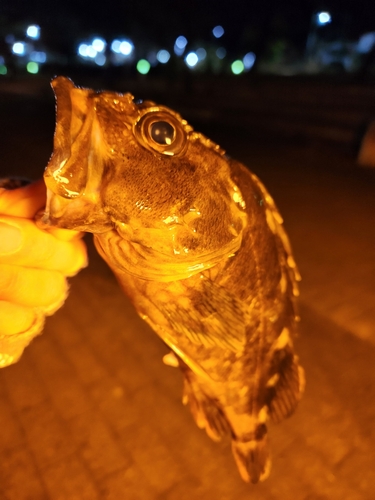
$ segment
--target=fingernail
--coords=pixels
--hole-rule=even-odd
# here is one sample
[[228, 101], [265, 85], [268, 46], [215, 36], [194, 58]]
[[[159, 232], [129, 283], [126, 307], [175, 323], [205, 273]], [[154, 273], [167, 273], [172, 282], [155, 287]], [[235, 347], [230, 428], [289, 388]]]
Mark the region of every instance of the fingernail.
[[20, 229], [3, 221], [0, 221], [0, 255], [6, 255], [14, 253], [20, 249], [22, 244], [22, 235]]

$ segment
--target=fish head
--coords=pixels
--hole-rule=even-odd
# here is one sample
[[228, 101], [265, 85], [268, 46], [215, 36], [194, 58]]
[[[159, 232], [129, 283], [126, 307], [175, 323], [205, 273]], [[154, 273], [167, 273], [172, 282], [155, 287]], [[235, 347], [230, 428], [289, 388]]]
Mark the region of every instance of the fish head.
[[178, 274], [176, 266], [181, 266], [183, 276], [214, 265], [223, 255], [230, 255], [239, 248], [246, 219], [246, 207], [239, 188], [231, 178], [228, 159], [218, 145], [195, 131], [177, 112], [149, 101], [136, 102], [132, 95], [78, 88], [67, 77], [57, 77], [51, 82], [56, 98], [57, 117], [53, 153], [44, 175], [47, 191], [47, 205], [42, 222], [49, 225], [94, 233], [106, 257], [121, 266], [133, 255], [132, 272], [144, 275], [143, 260], [154, 261], [169, 269], [166, 273]]

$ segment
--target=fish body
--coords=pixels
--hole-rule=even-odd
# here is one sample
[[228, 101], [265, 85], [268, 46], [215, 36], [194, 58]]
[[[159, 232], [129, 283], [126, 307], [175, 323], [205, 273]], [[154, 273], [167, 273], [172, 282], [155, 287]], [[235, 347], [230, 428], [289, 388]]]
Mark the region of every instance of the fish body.
[[240, 163], [227, 157], [220, 147], [194, 130], [176, 112], [148, 101], [136, 103], [131, 95], [77, 88], [68, 78], [58, 77], [52, 83], [57, 100], [57, 119], [53, 154], [46, 169], [47, 203], [43, 224], [92, 232], [97, 250], [114, 272], [121, 286], [139, 314], [171, 349], [184, 378], [184, 402], [189, 405], [197, 425], [216, 441], [226, 434], [231, 436], [233, 453], [243, 480], [255, 483], [266, 478], [271, 467], [267, 441], [267, 421], [278, 422], [293, 413], [303, 392], [304, 376], [293, 347], [297, 318], [295, 304], [299, 276], [281, 218], [270, 195], [257, 177]]

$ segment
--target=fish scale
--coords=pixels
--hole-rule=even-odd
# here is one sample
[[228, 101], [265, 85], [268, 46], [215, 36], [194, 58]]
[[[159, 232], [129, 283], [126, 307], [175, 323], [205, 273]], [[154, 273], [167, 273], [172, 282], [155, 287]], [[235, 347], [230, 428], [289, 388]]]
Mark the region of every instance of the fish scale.
[[[271, 197], [259, 179], [240, 163], [228, 157], [218, 145], [194, 130], [174, 111], [149, 101], [138, 103], [128, 94], [81, 89], [64, 77], [58, 77], [51, 82], [57, 101], [57, 120], [53, 153], [44, 175], [48, 193], [46, 210], [40, 222], [43, 227], [54, 226], [94, 233], [95, 247], [117, 277], [119, 283], [139, 314], [171, 349], [173, 356], [166, 358], [167, 362], [181, 369], [184, 380], [183, 402], [189, 405], [197, 425], [216, 441], [226, 434], [231, 437], [233, 454], [242, 478], [255, 483], [266, 478], [270, 470], [267, 424], [270, 419], [277, 422], [293, 413], [303, 392], [304, 375], [294, 351], [293, 342], [298, 318], [295, 305], [299, 276], [282, 223], [282, 219]], [[163, 130], [160, 137], [154, 130]]]

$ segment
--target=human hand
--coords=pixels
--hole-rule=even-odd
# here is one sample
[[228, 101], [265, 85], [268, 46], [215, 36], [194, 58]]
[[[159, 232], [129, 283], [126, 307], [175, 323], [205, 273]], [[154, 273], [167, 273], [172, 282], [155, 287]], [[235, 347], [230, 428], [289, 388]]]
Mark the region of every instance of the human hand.
[[81, 234], [76, 232], [62, 229], [51, 229], [47, 232], [37, 227], [33, 219], [36, 213], [45, 206], [46, 189], [42, 180], [24, 187], [12, 190], [0, 189], [0, 367], [16, 362], [29, 342], [42, 331], [45, 316], [52, 314], [64, 303], [68, 292], [67, 277], [73, 276], [83, 267], [87, 265], [86, 246], [80, 238]]

